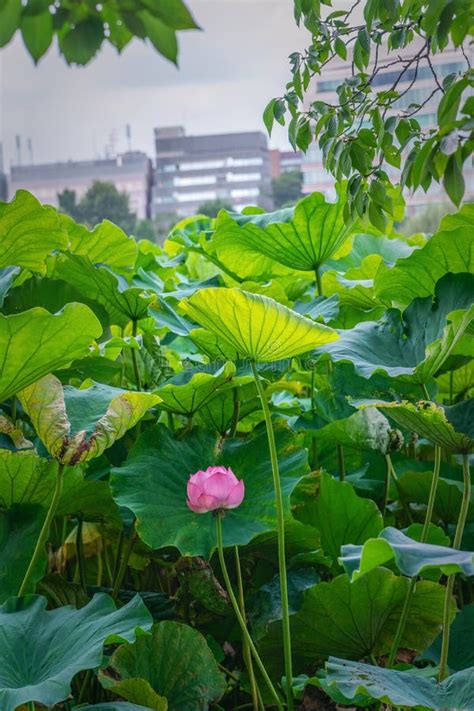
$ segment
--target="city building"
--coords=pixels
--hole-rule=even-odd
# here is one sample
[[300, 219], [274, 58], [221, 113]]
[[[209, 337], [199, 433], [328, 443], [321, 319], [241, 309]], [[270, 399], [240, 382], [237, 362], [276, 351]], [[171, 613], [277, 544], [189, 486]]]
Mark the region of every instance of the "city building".
[[[421, 62], [415, 75], [415, 68], [408, 68], [397, 85], [397, 90], [403, 94], [393, 106], [387, 116], [408, 110], [413, 103], [422, 105], [421, 110], [414, 116], [424, 129], [436, 125], [436, 111], [440, 96], [438, 92], [432, 93], [437, 88], [430, 66]], [[336, 59], [324, 68], [323, 74], [313, 80], [313, 90], [307, 92], [305, 111], [314, 100], [338, 103], [336, 89], [351, 73], [351, 63]], [[323, 167], [321, 151], [315, 141], [308, 150], [302, 161], [303, 193], [322, 192], [329, 197], [334, 195], [334, 179]], [[405, 196], [408, 214], [421, 210], [434, 203], [443, 203], [449, 201], [441, 184], [433, 182], [427, 194], [420, 188], [413, 194], [406, 189]], [[466, 60], [460, 50], [448, 49], [432, 58], [433, 68], [440, 82], [449, 74], [466, 69]], [[377, 92], [389, 90], [400, 74], [401, 65], [380, 70], [372, 80], [372, 85]], [[466, 186], [465, 199], [474, 199], [474, 173], [472, 161], [464, 165], [464, 174]], [[398, 182], [399, 170], [384, 164], [384, 170]], [[400, 51], [400, 56], [406, 56], [406, 51]], [[379, 57], [379, 66], [384, 63]], [[413, 54], [412, 46], [409, 56]]]
[[188, 136], [182, 126], [155, 128], [156, 163], [152, 196], [152, 214], [175, 213], [180, 216], [192, 215], [197, 212], [200, 205], [208, 201], [222, 200], [232, 205], [234, 209], [240, 210], [249, 205], [259, 205], [267, 210], [272, 208], [270, 158], [265, 134], [261, 132], [248, 132], [208, 135]]
[[149, 217], [150, 211], [151, 181], [152, 177], [151, 162], [145, 153], [137, 151], [130, 151], [114, 158], [82, 161], [72, 161], [44, 164], [12, 165], [10, 176], [10, 194], [12, 198], [18, 189], [25, 189], [31, 192], [43, 203], [58, 206], [58, 194], [67, 189], [75, 192], [78, 202], [94, 181], [112, 182], [119, 191], [127, 193], [129, 197], [130, 208], [140, 220]]
[[299, 151], [281, 151], [277, 149], [271, 149], [269, 152], [270, 157], [271, 175], [272, 178], [277, 178], [283, 173], [291, 171], [301, 171], [301, 167], [303, 159], [303, 154]]

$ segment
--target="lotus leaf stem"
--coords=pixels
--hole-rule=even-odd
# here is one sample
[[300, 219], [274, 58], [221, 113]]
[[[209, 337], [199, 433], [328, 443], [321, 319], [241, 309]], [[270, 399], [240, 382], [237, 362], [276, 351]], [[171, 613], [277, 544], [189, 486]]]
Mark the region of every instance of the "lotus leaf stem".
[[[444, 606], [443, 622], [442, 645], [440, 657], [439, 672], [438, 681], [443, 681], [447, 675], [447, 668], [449, 648], [450, 632], [450, 619], [451, 603], [456, 574], [451, 574], [448, 578], [446, 586]], [[471, 483], [469, 461], [469, 457], [467, 453], [463, 453], [463, 481], [464, 483], [463, 494], [453, 545], [453, 549], [458, 550], [460, 549], [470, 503], [471, 491]]]
[[283, 711], [283, 705], [277, 693], [261, 659], [248, 630], [246, 623], [241, 613], [240, 607], [232, 587], [225, 561], [223, 545], [222, 530], [222, 512], [218, 512], [216, 516], [217, 551], [222, 572], [225, 584], [231, 603], [242, 633], [243, 637], [246, 641], [265, 682], [270, 692], [274, 699], [279, 711]]
[[265, 420], [270, 454], [274, 487], [277, 519], [279, 575], [281, 596], [283, 642], [285, 666], [287, 705], [288, 711], [293, 711], [292, 676], [292, 658], [288, 592], [286, 570], [285, 533], [284, 509], [275, 439], [270, 411], [255, 361], [252, 361], [252, 369]]
[[51, 501], [32, 556], [18, 593], [19, 598], [28, 592], [31, 583], [31, 579], [40, 559], [44, 552], [50, 529], [62, 492], [64, 469], [64, 463], [58, 463], [55, 487]]
[[[387, 664], [388, 669], [393, 666], [399, 646], [405, 630], [412, 599], [416, 586], [416, 575], [410, 579], [410, 580], [395, 636], [391, 649]], [[441, 448], [435, 445], [433, 474], [423, 528], [420, 539], [420, 543], [425, 543], [427, 539], [433, 511], [439, 479], [441, 460]]]
[[[249, 676], [252, 699], [254, 711], [259, 711], [259, 698], [257, 685], [249, 646], [246, 638], [244, 636], [243, 641], [243, 655]], [[239, 605], [242, 617], [246, 621], [245, 601], [240, 559], [238, 546], [234, 546], [235, 554], [236, 572], [238, 591]]]

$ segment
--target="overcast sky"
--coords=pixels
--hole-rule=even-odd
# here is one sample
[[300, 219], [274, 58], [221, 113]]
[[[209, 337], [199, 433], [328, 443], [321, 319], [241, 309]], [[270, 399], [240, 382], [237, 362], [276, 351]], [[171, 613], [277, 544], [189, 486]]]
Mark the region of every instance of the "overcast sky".
[[[153, 153], [153, 126], [183, 124], [189, 134], [263, 129], [261, 117], [264, 106], [270, 98], [281, 93], [289, 77], [288, 54], [304, 47], [308, 36], [305, 30], [296, 28], [292, 14], [293, 0], [187, 0], [203, 31], [179, 32], [180, 52], [180, 69], [176, 68], [139, 40], [133, 40], [120, 57], [108, 44], [86, 68], [69, 68], [53, 46], [35, 68], [19, 37], [0, 52], [0, 137], [3, 142], [6, 168], [15, 157], [15, 134], [22, 135], [23, 163], [29, 162], [25, 140], [31, 136], [35, 163], [102, 156], [111, 135], [115, 136], [115, 146], [118, 151], [126, 149], [125, 124], [130, 123], [132, 130], [132, 148]], [[286, 132], [281, 128], [272, 138], [272, 145], [287, 147]]]

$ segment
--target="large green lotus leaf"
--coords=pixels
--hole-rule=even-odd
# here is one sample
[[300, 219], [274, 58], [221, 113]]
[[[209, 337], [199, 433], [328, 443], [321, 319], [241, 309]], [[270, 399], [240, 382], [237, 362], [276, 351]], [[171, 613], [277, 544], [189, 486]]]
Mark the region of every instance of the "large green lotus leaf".
[[[343, 274], [347, 273], [349, 270], [361, 267], [364, 268], [365, 260], [375, 255], [383, 260], [386, 263], [392, 264], [398, 259], [409, 256], [413, 252], [414, 248], [405, 241], [397, 238], [389, 238], [372, 234], [357, 234], [354, 239], [349, 253], [337, 259], [331, 260], [327, 263], [327, 267]], [[376, 275], [372, 272], [371, 277]]]
[[238, 289], [211, 288], [198, 291], [188, 299], [181, 302], [181, 308], [198, 323], [234, 348], [243, 357], [247, 357], [260, 361], [273, 361], [297, 355], [337, 339], [336, 332], [325, 326], [313, 322], [267, 297], [242, 291]]
[[[474, 666], [474, 646], [472, 643], [474, 636], [474, 602], [465, 606], [458, 612], [450, 629], [450, 642], [448, 658], [448, 667], [453, 671], [460, 671]], [[440, 660], [442, 641], [442, 635], [440, 635], [431, 646], [423, 655], [423, 659], [429, 659], [438, 664]]]
[[[40, 458], [34, 450], [15, 452], [0, 449], [0, 601], [3, 601], [18, 591], [30, 561], [54, 490], [57, 467], [57, 462]], [[77, 515], [86, 521], [102, 521], [119, 524], [121, 520], [118, 510], [111, 496], [108, 482], [85, 480], [80, 469], [66, 469], [62, 494], [58, 505], [57, 516]], [[43, 577], [48, 559], [44, 549], [31, 578], [30, 588], [33, 592], [36, 583]]]
[[323, 445], [338, 444], [363, 450], [380, 452], [384, 455], [391, 450], [391, 428], [388, 419], [379, 413], [380, 417], [373, 417], [374, 408], [368, 408], [354, 413], [349, 417], [335, 420], [318, 431], [318, 441]]
[[[327, 323], [336, 318], [339, 312], [339, 296], [336, 294], [330, 297], [322, 296], [314, 298], [313, 293], [307, 292], [302, 299], [296, 302], [293, 306], [293, 310], [307, 317]], [[314, 286], [310, 291], [314, 293]]]
[[227, 341], [212, 332], [202, 328], [196, 328], [189, 331], [189, 337], [197, 347], [202, 354], [208, 357], [211, 362], [227, 360], [237, 361], [241, 359], [240, 352], [232, 345]]
[[328, 683], [334, 685], [346, 698], [352, 699], [361, 693], [397, 707], [413, 707], [438, 711], [442, 709], [463, 710], [474, 708], [474, 672], [472, 668], [455, 674], [439, 684], [432, 678], [428, 678], [415, 671], [408, 672], [378, 667], [331, 657], [326, 664], [327, 675], [326, 679]]
[[362, 544], [369, 539], [377, 536], [383, 528], [383, 518], [376, 504], [372, 500], [359, 497], [350, 483], [337, 480], [324, 471], [320, 477], [308, 476], [298, 485], [291, 498], [293, 516], [302, 523], [316, 527], [320, 533], [322, 550], [336, 560], [340, 554], [341, 546], [345, 544]]
[[[297, 613], [290, 617], [294, 666], [295, 673], [300, 673], [318, 660], [337, 653], [348, 659], [359, 659], [372, 654], [378, 656], [388, 652], [395, 635], [409, 583], [408, 579], [396, 575], [384, 568], [380, 568], [352, 583], [346, 574], [339, 575], [331, 581], [319, 583], [305, 592], [303, 605]], [[427, 581], [418, 583], [413, 597], [404, 634], [399, 646], [421, 651], [428, 647], [439, 632], [442, 623], [445, 590], [443, 586]], [[261, 642], [261, 650], [267, 662], [274, 671], [281, 671], [282, 626], [280, 621], [270, 625], [268, 634]], [[452, 603], [452, 617], [456, 606]]]
[[[128, 680], [145, 680], [155, 693], [167, 699], [169, 711], [199, 711], [218, 701], [226, 689], [225, 677], [219, 670], [215, 658], [202, 634], [187, 625], [172, 621], [163, 621], [153, 626], [151, 636], [142, 636], [133, 644], [122, 645], [112, 656], [110, 660], [111, 675], [107, 676], [107, 671], [101, 674], [101, 680], [104, 686], [121, 695], [121, 685]], [[140, 698], [134, 698], [135, 702], [140, 702]]]
[[2, 307], [4, 303], [5, 298], [11, 288], [16, 277], [21, 271], [20, 267], [11, 266], [6, 268], [0, 269], [0, 307]]
[[56, 259], [50, 275], [53, 279], [62, 279], [78, 290], [84, 297], [100, 303], [106, 310], [112, 323], [123, 327], [131, 320], [140, 320], [148, 315], [148, 305], [154, 300], [154, 296], [147, 294], [142, 287], [131, 287], [125, 277], [115, 273], [107, 266], [95, 266], [87, 256], [73, 255], [61, 255]]
[[254, 382], [245, 382], [248, 380], [247, 376], [242, 376], [237, 379], [239, 382], [229, 389], [225, 389], [210, 401], [200, 408], [198, 415], [198, 421], [209, 429], [218, 431], [223, 437], [231, 426], [235, 417], [238, 421], [261, 407], [256, 386]]
[[189, 373], [185, 371], [166, 383], [156, 391], [161, 399], [161, 407], [173, 412], [190, 416], [212, 400], [233, 378], [236, 370], [235, 366], [232, 362], [228, 362], [215, 373]]
[[449, 402], [452, 394], [454, 395], [455, 401], [459, 401], [465, 398], [474, 396], [474, 358], [472, 358], [462, 366], [438, 376], [436, 380], [438, 387], [438, 400], [442, 402]]
[[[463, 482], [445, 478], [441, 476], [438, 481], [436, 497], [433, 512], [433, 522], [439, 521], [445, 524], [456, 524], [461, 505], [463, 490]], [[420, 504], [427, 505], [433, 478], [433, 471], [413, 471], [409, 470], [402, 473], [399, 477], [398, 490], [405, 501]], [[474, 492], [471, 493], [471, 501], [468, 512], [467, 521], [470, 522], [474, 520]]]
[[86, 256], [94, 264], [105, 264], [118, 271], [134, 268], [138, 252], [138, 248], [134, 239], [127, 236], [123, 230], [108, 220], [102, 222], [90, 231], [83, 225], [77, 223], [66, 215], [61, 215], [62, 225], [69, 237], [69, 251], [80, 256]]
[[[266, 434], [263, 430], [248, 440], [226, 440], [222, 443], [211, 432], [195, 430], [185, 439], [176, 440], [165, 426], [160, 425], [143, 433], [131, 451], [124, 465], [113, 470], [111, 481], [113, 495], [117, 503], [132, 510], [137, 519], [137, 530], [143, 541], [153, 549], [174, 545], [183, 555], [208, 556], [216, 544], [215, 520], [212, 513], [195, 514], [186, 505], [186, 485], [191, 474], [212, 465], [221, 464], [231, 468], [237, 477], [245, 481], [245, 495], [243, 503], [236, 509], [227, 511], [222, 523], [225, 546], [246, 545], [256, 534], [276, 529], [276, 515], [269, 453]], [[285, 427], [279, 426], [275, 431], [286, 514], [289, 518], [289, 495], [301, 477], [308, 472], [306, 453], [301, 447], [301, 440]]]
[[375, 292], [378, 298], [387, 303], [408, 304], [416, 297], [434, 294], [436, 282], [447, 273], [474, 273], [474, 202], [463, 206], [457, 214], [447, 216], [442, 220], [438, 233], [431, 238], [422, 249], [414, 251], [410, 256], [398, 260], [391, 269], [382, 263], [375, 278]]
[[150, 629], [152, 621], [149, 613], [138, 595], [129, 603], [117, 611], [113, 600], [106, 594], [96, 594], [86, 606], [78, 610], [68, 606], [46, 612], [47, 599], [41, 596], [33, 595], [22, 598], [10, 598], [0, 609], [0, 653], [3, 663], [0, 668], [0, 704], [3, 711], [14, 711], [21, 704], [35, 701], [50, 707], [67, 698], [70, 693], [70, 682], [78, 671], [99, 667], [102, 661], [104, 643], [135, 640], [137, 629]]
[[[262, 585], [259, 589], [247, 596], [246, 603], [246, 611], [251, 624], [252, 636], [255, 640], [264, 636], [270, 623], [282, 619], [280, 576], [276, 574], [268, 583]], [[305, 591], [319, 582], [320, 576], [313, 567], [303, 567], [301, 568], [290, 568], [287, 572], [288, 601], [290, 614], [296, 613], [302, 605]]]
[[221, 211], [216, 220], [216, 229], [211, 241], [203, 244], [207, 259], [217, 259], [228, 274], [240, 279], [252, 279], [260, 282], [282, 276], [294, 275], [294, 270], [276, 261], [256, 246], [254, 237], [255, 233], [261, 234], [265, 227], [275, 222], [279, 224], [290, 223], [294, 212], [294, 208], [287, 208], [273, 212], [250, 215], [231, 214]]
[[[150, 711], [149, 707], [140, 706], [126, 702], [111, 702], [107, 703], [102, 703], [77, 707], [79, 711]], [[165, 706], [163, 711], [167, 711]]]
[[22, 406], [30, 418], [38, 435], [52, 456], [63, 463], [73, 465], [97, 457], [139, 421], [148, 410], [160, 401], [159, 396], [149, 393], [128, 391], [98, 383], [82, 389], [62, 385], [58, 378], [52, 375], [48, 375], [22, 390], [19, 396]]
[[[373, 279], [369, 277], [366, 278], [350, 272], [360, 272], [360, 268], [349, 272], [347, 277], [339, 275], [333, 271], [324, 272], [323, 281], [323, 291], [327, 296], [334, 295], [338, 296], [341, 306], [345, 306], [367, 311], [375, 308], [378, 303], [374, 297], [373, 288]], [[375, 256], [367, 259], [367, 262], [371, 260], [373, 264], [378, 264], [381, 260]]]
[[45, 273], [45, 257], [54, 250], [66, 248], [68, 243], [67, 235], [61, 227], [58, 214], [52, 207], [42, 206], [34, 196], [24, 190], [19, 190], [11, 203], [0, 203], [0, 269], [12, 266], [23, 267], [37, 273]]
[[16, 314], [37, 307], [41, 307], [54, 314], [62, 309], [69, 303], [78, 302], [84, 304], [90, 308], [98, 318], [104, 329], [110, 325], [110, 318], [103, 306], [82, 294], [75, 288], [63, 280], [51, 279], [46, 276], [33, 275], [29, 278], [15, 285], [6, 296], [2, 310], [5, 315]]
[[404, 430], [415, 432], [425, 438], [444, 449], [455, 452], [470, 452], [474, 447], [474, 397], [457, 405], [444, 407], [435, 403], [422, 401], [416, 404], [407, 402], [397, 403], [384, 403], [376, 406], [387, 416], [394, 420], [397, 425]]
[[340, 331], [340, 341], [321, 347], [319, 352], [328, 352], [334, 360], [352, 362], [357, 372], [365, 377], [381, 371], [393, 377], [404, 375], [413, 376], [417, 381], [426, 383], [440, 368], [468, 327], [474, 316], [474, 274], [448, 274], [436, 284], [435, 297], [416, 298], [404, 312], [394, 308], [389, 309], [378, 322], [364, 322], [347, 331]]
[[102, 328], [97, 318], [87, 306], [79, 303], [67, 304], [64, 309], [55, 315], [41, 308], [35, 308], [19, 314], [8, 316], [0, 315], [0, 401], [13, 395], [45, 375], [86, 355], [93, 340], [101, 335]]
[[388, 527], [381, 532], [378, 537], [367, 540], [363, 547], [349, 544], [342, 546], [340, 561], [353, 580], [357, 580], [379, 566], [383, 565], [393, 559], [401, 572], [408, 577], [413, 577], [431, 569], [439, 570], [446, 575], [461, 572], [468, 576], [474, 575], [474, 552], [460, 551], [444, 546], [418, 542], [406, 535], [401, 531], [392, 527]]
[[[143, 708], [142, 704], [146, 704], [146, 708], [155, 711], [168, 711], [169, 708], [167, 699], [161, 695], [157, 694], [146, 679], [129, 677], [121, 681], [113, 681], [113, 694], [129, 701], [140, 703], [142, 705], [138, 708]], [[104, 676], [104, 686], [109, 680]]]
[[[255, 255], [261, 255], [294, 270], [313, 271], [334, 255], [356, 231], [356, 223], [344, 221], [345, 190], [342, 189], [335, 204], [327, 202], [323, 193], [313, 193], [298, 202], [290, 219], [283, 221], [270, 220], [268, 215], [246, 215], [231, 221], [227, 219], [218, 224], [212, 242], [220, 260], [238, 267], [246, 257], [252, 256], [252, 261], [255, 266]], [[290, 213], [285, 213], [284, 217], [290, 217]]]

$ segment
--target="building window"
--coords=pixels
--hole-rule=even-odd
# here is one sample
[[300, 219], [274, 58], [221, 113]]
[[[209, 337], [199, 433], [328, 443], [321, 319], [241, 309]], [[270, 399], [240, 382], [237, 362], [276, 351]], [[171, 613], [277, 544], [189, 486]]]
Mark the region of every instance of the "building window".
[[231, 197], [234, 198], [259, 197], [260, 193], [259, 188], [242, 188], [238, 189], [234, 189], [230, 191]]
[[173, 163], [174, 164], [167, 164], [161, 167], [161, 170], [164, 172], [176, 172], [178, 169], [178, 165]]
[[243, 182], [260, 181], [262, 176], [261, 177], [261, 173], [236, 173], [228, 172], [226, 175], [226, 180], [229, 182]]
[[184, 162], [179, 165], [179, 170], [184, 171], [204, 170], [221, 168], [225, 166], [225, 160], [208, 160], [204, 161]]
[[229, 167], [241, 167], [258, 166], [263, 164], [263, 157], [238, 158], [228, 157], [225, 164]]
[[202, 185], [211, 185], [216, 183], [216, 176], [204, 175], [205, 176], [191, 177], [175, 177], [173, 180], [173, 185], [176, 187], [184, 187]]
[[203, 191], [199, 192], [179, 193], [174, 193], [174, 199], [178, 202], [200, 202], [208, 200], [214, 200], [217, 196], [215, 191]]

